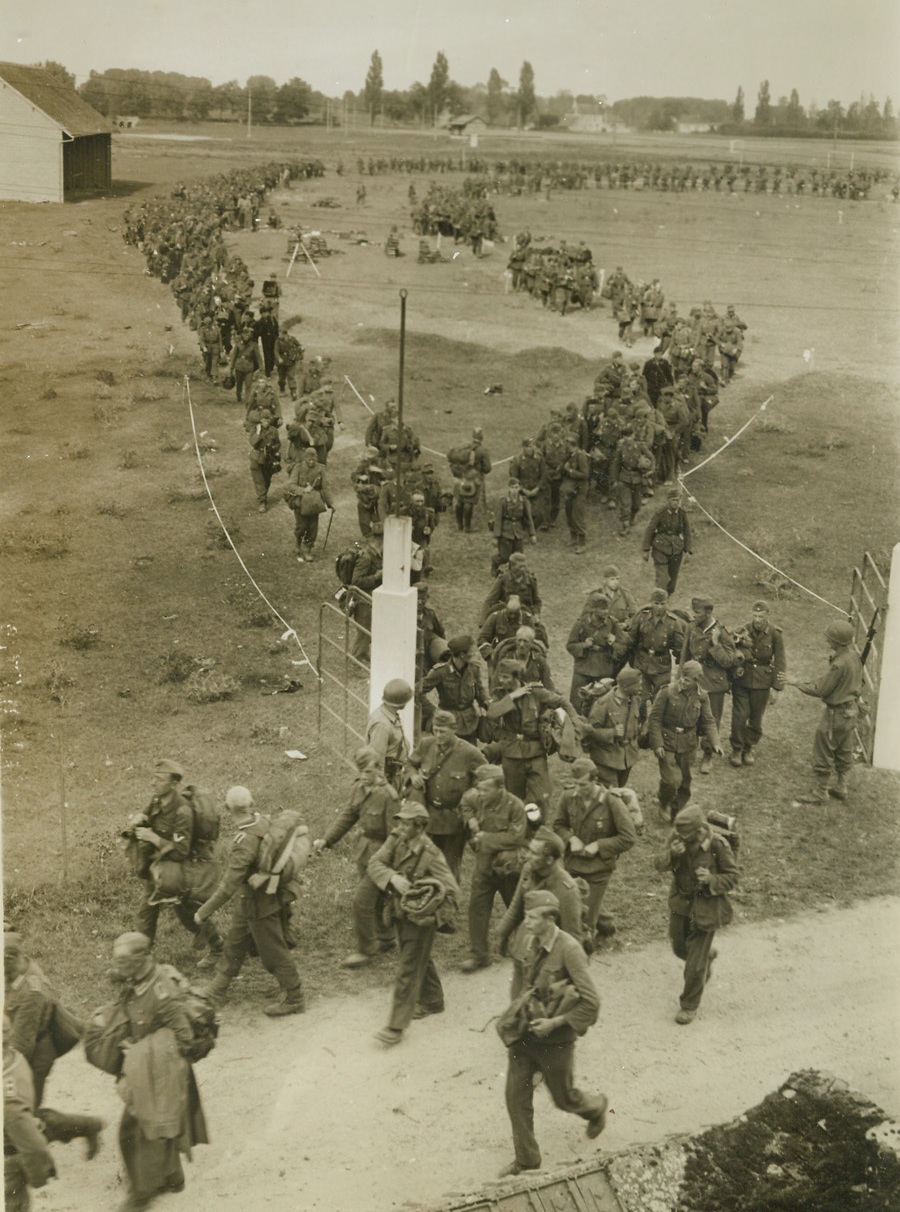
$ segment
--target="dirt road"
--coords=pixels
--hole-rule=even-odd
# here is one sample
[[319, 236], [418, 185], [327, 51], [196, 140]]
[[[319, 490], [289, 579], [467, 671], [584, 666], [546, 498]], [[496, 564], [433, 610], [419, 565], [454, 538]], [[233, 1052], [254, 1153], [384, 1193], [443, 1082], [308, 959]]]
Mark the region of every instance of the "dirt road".
[[[490, 1020], [504, 1004], [508, 968], [504, 962], [472, 977], [450, 972], [444, 979], [448, 1010], [443, 1016], [414, 1024], [402, 1046], [386, 1051], [371, 1038], [386, 1016], [384, 995], [318, 1001], [303, 1017], [275, 1022], [226, 1010], [219, 1047], [197, 1068], [213, 1139], [188, 1169], [188, 1191], [179, 1203], [194, 1212], [242, 1212], [250, 1206], [278, 1211], [377, 1212], [392, 1208], [437, 1207], [452, 1194], [477, 1191], [512, 1155], [504, 1101], [504, 1052]], [[594, 960], [593, 970], [604, 1000], [599, 1023], [577, 1047], [577, 1075], [583, 1086], [608, 1092], [612, 1113], [600, 1147], [609, 1152], [727, 1120], [754, 1104], [793, 1070], [810, 1067], [833, 1071], [894, 1116], [900, 1116], [900, 1043], [896, 941], [900, 934], [900, 900], [883, 898], [858, 907], [723, 931], [716, 973], [697, 1021], [687, 1029], [674, 1025], [680, 968], [663, 943]], [[101, 1155], [89, 1166], [72, 1147], [58, 1150], [60, 1179], [38, 1194], [34, 1206], [47, 1212], [85, 1212], [109, 1208], [122, 1195], [113, 1127]], [[95, 1110], [115, 1125], [120, 1110], [111, 1079], [87, 1067], [80, 1053], [60, 1062], [50, 1081], [51, 1105]], [[547, 1168], [590, 1158], [592, 1148], [575, 1120], [556, 1111], [543, 1091], [536, 1094], [536, 1127]]]

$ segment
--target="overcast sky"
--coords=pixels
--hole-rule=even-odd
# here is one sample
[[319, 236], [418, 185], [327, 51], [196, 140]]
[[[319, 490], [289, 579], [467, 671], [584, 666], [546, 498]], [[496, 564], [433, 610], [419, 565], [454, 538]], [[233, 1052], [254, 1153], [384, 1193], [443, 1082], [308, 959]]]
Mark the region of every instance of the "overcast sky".
[[56, 59], [82, 79], [91, 71], [113, 67], [176, 71], [210, 78], [214, 84], [264, 73], [281, 83], [296, 75], [330, 96], [362, 88], [373, 49], [383, 58], [385, 87], [403, 89], [417, 79], [426, 84], [438, 49], [448, 56], [451, 77], [464, 86], [486, 81], [492, 67], [515, 86], [523, 59], [532, 62], [537, 93], [548, 96], [562, 89], [617, 99], [646, 94], [732, 99], [742, 84], [751, 114], [760, 82], [768, 77], [773, 101], [797, 88], [803, 105], [835, 98], [847, 104], [865, 92], [900, 103], [900, 0], [552, 0], [367, 0], [33, 0], [7, 1], [0, 23], [0, 58], [22, 63]]

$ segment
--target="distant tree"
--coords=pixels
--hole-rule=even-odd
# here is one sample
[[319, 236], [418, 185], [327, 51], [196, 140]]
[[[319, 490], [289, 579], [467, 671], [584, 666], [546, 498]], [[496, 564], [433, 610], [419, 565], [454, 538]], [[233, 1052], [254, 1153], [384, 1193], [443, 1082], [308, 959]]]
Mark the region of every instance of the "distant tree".
[[420, 82], [416, 80], [407, 91], [411, 111], [413, 117], [424, 125], [431, 118], [430, 101], [430, 96], [428, 88]]
[[214, 102], [212, 87], [210, 81], [205, 79], [196, 80], [188, 89], [184, 101], [184, 116], [190, 121], [202, 121], [207, 119]]
[[836, 132], [845, 119], [842, 103], [838, 100], [831, 99], [825, 109], [819, 111], [817, 118], [817, 126], [824, 131]]
[[295, 77], [278, 88], [275, 96], [274, 121], [286, 124], [300, 121], [309, 114], [312, 100], [312, 90], [309, 84], [297, 77]]
[[246, 92], [239, 85], [235, 79], [212, 89], [212, 108], [220, 119], [230, 120], [241, 119], [246, 109]]
[[501, 121], [506, 111], [506, 103], [504, 91], [508, 86], [506, 81], [502, 78], [496, 68], [492, 68], [487, 83], [487, 118], [489, 125], [496, 125]]
[[562, 119], [563, 117], [572, 113], [574, 106], [574, 97], [570, 90], [561, 90], [556, 93], [554, 97], [548, 99], [546, 103], [546, 112], [556, 115], [558, 119]]
[[893, 105], [889, 95], [885, 100], [882, 112], [882, 119], [884, 123], [893, 123], [895, 117]]
[[449, 79], [449, 66], [447, 58], [443, 52], [439, 51], [434, 62], [427, 90], [428, 102], [430, 108], [432, 121], [434, 125], [446, 104]]
[[470, 99], [470, 91], [452, 80], [448, 80], [446, 87], [444, 105], [453, 116], [468, 112], [471, 107], [469, 103]]
[[62, 64], [52, 60], [46, 60], [37, 65], [57, 80], [63, 85], [69, 88], [74, 88], [76, 81], [75, 75], [67, 70]]
[[381, 101], [381, 110], [386, 120], [394, 122], [405, 122], [415, 117], [415, 111], [412, 105], [409, 92], [400, 90], [384, 90]]
[[733, 121], [737, 124], [743, 123], [745, 119], [745, 100], [743, 87], [739, 85], [735, 100], [731, 108], [731, 113]]
[[764, 80], [760, 86], [758, 93], [757, 104], [754, 119], [755, 124], [759, 126], [769, 126], [771, 119], [771, 112], [772, 108], [771, 104], [770, 87], [768, 80]]
[[270, 120], [275, 107], [275, 103], [278, 86], [273, 78], [261, 75], [255, 75], [248, 78], [246, 88], [251, 97], [253, 120], [257, 122]]
[[879, 106], [873, 95], [869, 94], [868, 100], [862, 113], [862, 120], [863, 128], [866, 134], [875, 134], [880, 133], [882, 124], [881, 119], [881, 111]]
[[534, 71], [530, 62], [526, 60], [521, 65], [518, 89], [516, 95], [519, 125], [524, 126], [528, 121], [536, 106]]
[[370, 116], [370, 125], [374, 125], [376, 113], [381, 105], [384, 89], [382, 60], [377, 48], [372, 55], [368, 72], [366, 77], [364, 91], [365, 103]]
[[786, 120], [788, 125], [793, 128], [798, 128], [802, 126], [804, 122], [805, 116], [803, 108], [800, 103], [799, 96], [797, 89], [795, 87], [791, 92], [786, 111]]

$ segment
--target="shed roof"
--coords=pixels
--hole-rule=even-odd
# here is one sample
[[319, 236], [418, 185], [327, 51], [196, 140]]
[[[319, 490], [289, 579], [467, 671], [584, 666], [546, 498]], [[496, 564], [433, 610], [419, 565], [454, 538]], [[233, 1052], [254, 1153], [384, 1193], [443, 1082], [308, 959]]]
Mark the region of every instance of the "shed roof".
[[464, 126], [469, 124], [474, 121], [480, 121], [486, 124], [486, 120], [481, 115], [475, 114], [465, 114], [449, 118], [448, 125], [454, 126]]
[[106, 119], [79, 96], [74, 89], [65, 85], [42, 68], [0, 61], [0, 79], [13, 88], [60, 127], [67, 134], [72, 137], [84, 136], [110, 132], [110, 126]]

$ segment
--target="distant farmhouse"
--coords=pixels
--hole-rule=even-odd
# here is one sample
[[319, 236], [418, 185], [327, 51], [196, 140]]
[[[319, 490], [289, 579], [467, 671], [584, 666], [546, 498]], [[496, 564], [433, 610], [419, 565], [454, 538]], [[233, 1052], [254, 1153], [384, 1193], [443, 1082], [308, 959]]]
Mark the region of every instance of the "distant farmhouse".
[[446, 123], [450, 135], [460, 137], [485, 132], [488, 128], [488, 124], [485, 118], [479, 115], [468, 114], [447, 118]]
[[581, 96], [573, 98], [571, 111], [562, 117], [561, 126], [571, 131], [580, 132], [594, 132], [627, 131], [628, 127], [621, 121], [616, 121], [609, 106], [602, 104], [595, 98]]
[[62, 202], [74, 195], [109, 189], [111, 182], [111, 133], [108, 121], [84, 101], [75, 91], [41, 68], [0, 62], [0, 158], [3, 168], [0, 178], [0, 199], [34, 202]]

